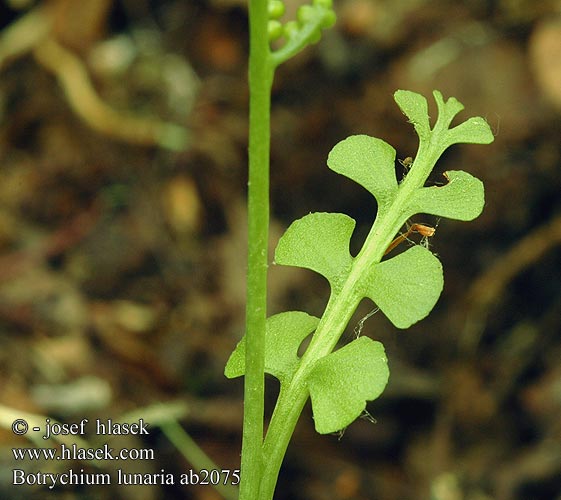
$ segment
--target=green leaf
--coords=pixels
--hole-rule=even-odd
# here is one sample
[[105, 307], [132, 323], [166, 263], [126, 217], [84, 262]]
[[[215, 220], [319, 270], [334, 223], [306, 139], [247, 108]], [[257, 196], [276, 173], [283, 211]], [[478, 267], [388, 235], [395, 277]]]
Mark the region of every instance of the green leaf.
[[318, 433], [323, 434], [339, 431], [351, 423], [366, 409], [366, 402], [375, 399], [383, 392], [389, 377], [389, 370], [383, 345], [365, 336], [355, 340], [338, 350], [318, 360], [312, 369], [308, 379], [308, 383], [312, 404], [315, 427]]
[[398, 185], [396, 178], [395, 163], [396, 152], [394, 148], [382, 140], [365, 135], [354, 135], [338, 143], [329, 153], [327, 164], [332, 170], [353, 180], [368, 190], [377, 200], [379, 207], [379, 211], [384, 211], [385, 207], [392, 201], [397, 191]]
[[406, 328], [427, 316], [434, 306], [443, 288], [443, 276], [441, 263], [431, 252], [422, 246], [417, 245], [391, 259], [372, 265], [365, 280], [364, 296], [369, 297], [397, 328]]
[[407, 213], [411, 216], [418, 213], [423, 213], [465, 221], [473, 220], [482, 212], [484, 205], [484, 186], [480, 180], [463, 171], [448, 171], [443, 174], [449, 182], [443, 186], [423, 187], [414, 192], [410, 200]]
[[438, 142], [441, 152], [452, 145], [458, 143], [487, 144], [493, 142], [494, 137], [489, 126], [485, 120], [480, 117], [473, 117], [450, 129], [449, 128], [452, 121], [457, 114], [464, 109], [464, 105], [452, 97], [445, 102], [440, 92], [434, 90], [433, 94], [435, 98], [439, 112], [439, 116], [437, 124], [439, 129]]
[[[290, 311], [271, 316], [267, 319], [266, 326], [265, 363], [265, 372], [274, 376], [282, 382], [290, 379], [299, 362], [297, 352], [303, 340], [316, 329], [319, 319], [299, 311]], [[230, 356], [225, 368], [225, 376], [231, 379], [245, 374], [245, 335]]]
[[399, 90], [394, 93], [394, 99], [402, 111], [413, 125], [419, 137], [423, 140], [428, 139], [430, 135], [430, 127], [427, 101], [425, 97], [415, 92], [403, 90]]
[[434, 90], [433, 93], [438, 109], [438, 116], [437, 125], [440, 125], [441, 130], [446, 130], [456, 115], [465, 108], [456, 98], [452, 97], [445, 101], [440, 91]]
[[494, 138], [493, 134], [487, 122], [482, 117], [473, 117], [447, 131], [448, 132], [446, 136], [448, 146], [458, 143], [487, 144], [493, 142]]
[[349, 251], [350, 239], [355, 226], [355, 220], [346, 215], [335, 213], [312, 213], [292, 223], [279, 241], [275, 253], [275, 263], [306, 268], [317, 272], [327, 278], [331, 286], [333, 293], [338, 293], [348, 273], [353, 260]]

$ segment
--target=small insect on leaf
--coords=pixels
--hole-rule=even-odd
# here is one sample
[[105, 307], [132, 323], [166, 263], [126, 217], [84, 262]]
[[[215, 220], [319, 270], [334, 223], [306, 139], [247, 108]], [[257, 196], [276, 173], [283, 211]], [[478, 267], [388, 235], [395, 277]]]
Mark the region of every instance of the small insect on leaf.
[[420, 234], [424, 238], [426, 238], [434, 236], [436, 229], [433, 227], [418, 223], [413, 223], [406, 232], [401, 234], [393, 240], [385, 251], [384, 255], [386, 255], [390, 252], [409, 237], [412, 233], [416, 233]]
[[400, 159], [398, 159], [399, 163], [406, 169], [408, 170], [410, 169], [412, 165], [414, 160], [413, 159], [411, 156], [408, 156], [402, 160]]
[[414, 223], [409, 230], [411, 232], [415, 232], [422, 235], [424, 237], [431, 237], [435, 235], [436, 229], [430, 226], [424, 225], [425, 224]]

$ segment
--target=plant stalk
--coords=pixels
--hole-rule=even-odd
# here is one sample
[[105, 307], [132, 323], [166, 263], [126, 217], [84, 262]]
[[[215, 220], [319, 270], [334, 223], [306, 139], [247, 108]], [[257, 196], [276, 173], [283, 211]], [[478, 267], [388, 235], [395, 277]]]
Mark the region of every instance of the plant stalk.
[[265, 325], [266, 320], [269, 217], [269, 160], [270, 138], [270, 96], [273, 74], [273, 70], [268, 60], [270, 53], [268, 38], [268, 16], [266, 0], [250, 0], [250, 48], [249, 71], [250, 103], [249, 149], [248, 200], [248, 253], [246, 319], [246, 348], [244, 398], [244, 412], [241, 467], [240, 500], [258, 500], [259, 485], [263, 467], [262, 445], [263, 441]]

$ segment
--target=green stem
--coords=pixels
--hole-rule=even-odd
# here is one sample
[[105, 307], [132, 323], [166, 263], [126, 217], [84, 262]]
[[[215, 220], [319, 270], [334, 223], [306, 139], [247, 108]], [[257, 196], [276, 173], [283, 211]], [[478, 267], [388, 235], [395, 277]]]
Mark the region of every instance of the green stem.
[[273, 72], [268, 60], [270, 52], [268, 41], [268, 16], [266, 0], [250, 0], [250, 49], [249, 72], [250, 99], [249, 155], [248, 204], [248, 256], [246, 322], [246, 348], [244, 400], [244, 412], [241, 467], [240, 500], [257, 500], [263, 462], [262, 457], [264, 402], [264, 365], [267, 288], [267, 268], [269, 221], [269, 162], [270, 126], [270, 96]]
[[[294, 56], [302, 50], [310, 43], [310, 39], [321, 29], [323, 18], [319, 15], [310, 22], [306, 23], [303, 28], [299, 31], [295, 37], [291, 39], [282, 47], [271, 53], [271, 63], [276, 67]], [[327, 11], [327, 9], [323, 9], [323, 11]]]

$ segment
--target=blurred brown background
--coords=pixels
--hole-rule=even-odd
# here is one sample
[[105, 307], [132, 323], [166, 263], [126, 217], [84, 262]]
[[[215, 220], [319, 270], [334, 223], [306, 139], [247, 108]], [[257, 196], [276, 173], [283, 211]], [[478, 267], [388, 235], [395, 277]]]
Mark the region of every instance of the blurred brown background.
[[[18, 488], [12, 486], [13, 448], [34, 445], [9, 431], [11, 410], [72, 422], [119, 417], [159, 402], [182, 405], [178, 415], [183, 426], [222, 469], [238, 467], [242, 404], [242, 381], [224, 379], [223, 366], [244, 329], [246, 147], [247, 143], [247, 10], [240, 0], [54, 0], [42, 2], [11, 0], [0, 5], [0, 388], [1, 498], [220, 499], [209, 486]], [[360, 187], [326, 168], [328, 150], [349, 134], [367, 133], [392, 143], [401, 159], [415, 154], [417, 137], [391, 98], [397, 87], [426, 94], [435, 116], [431, 90], [458, 98], [467, 109], [460, 117], [485, 116], [496, 137], [492, 146], [454, 146], [441, 160], [431, 181], [438, 182], [444, 170], [464, 169], [485, 181], [486, 209], [476, 221], [465, 223], [419, 216], [414, 221], [439, 226], [430, 244], [444, 264], [445, 289], [432, 315], [409, 330], [399, 332], [379, 313], [366, 321], [362, 333], [385, 343], [392, 375], [385, 394], [367, 407], [377, 423], [359, 419], [341, 437], [315, 435], [309, 408], [305, 410], [285, 460], [276, 497], [280, 500], [550, 500], [561, 496], [561, 5], [558, 0], [335, 0], [338, 23], [322, 40], [278, 70], [273, 93], [272, 128], [272, 249], [289, 222], [311, 211], [340, 211], [358, 220], [353, 251], [357, 251], [375, 216], [375, 201]], [[270, 314], [293, 308], [320, 315], [328, 297], [328, 285], [312, 272], [272, 266], [270, 277]], [[155, 449], [155, 461], [104, 463], [107, 471], [120, 467], [135, 472], [181, 472], [191, 467], [155, 426], [148, 437], [111, 438], [111, 446]], [[346, 336], [372, 308], [362, 303]], [[69, 464], [41, 462], [39, 469], [55, 473]], [[269, 412], [278, 386], [271, 379]], [[287, 1], [289, 19], [299, 2]]]

